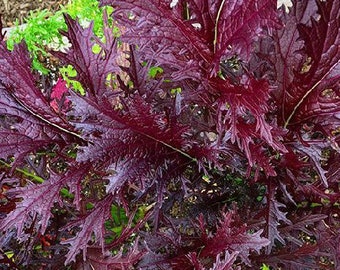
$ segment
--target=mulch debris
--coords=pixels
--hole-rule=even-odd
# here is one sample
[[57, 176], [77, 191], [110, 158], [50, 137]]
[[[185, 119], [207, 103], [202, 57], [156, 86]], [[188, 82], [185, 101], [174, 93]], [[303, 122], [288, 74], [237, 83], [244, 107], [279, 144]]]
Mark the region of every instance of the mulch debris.
[[3, 24], [3, 27], [9, 27], [13, 26], [16, 20], [18, 20], [19, 24], [23, 24], [25, 19], [30, 13], [30, 11], [47, 9], [52, 12], [54, 12], [60, 9], [61, 5], [65, 6], [70, 0], [10, 0], [0, 0], [0, 8], [1, 20]]

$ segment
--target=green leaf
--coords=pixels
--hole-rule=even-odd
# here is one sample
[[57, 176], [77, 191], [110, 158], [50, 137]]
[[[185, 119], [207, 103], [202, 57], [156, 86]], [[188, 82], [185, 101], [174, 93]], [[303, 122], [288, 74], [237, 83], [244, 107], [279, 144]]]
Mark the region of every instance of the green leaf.
[[261, 270], [270, 270], [270, 267], [263, 263], [261, 267]]
[[162, 74], [163, 73], [163, 69], [160, 67], [151, 67], [149, 70], [149, 77], [151, 78], [155, 78], [158, 74]]

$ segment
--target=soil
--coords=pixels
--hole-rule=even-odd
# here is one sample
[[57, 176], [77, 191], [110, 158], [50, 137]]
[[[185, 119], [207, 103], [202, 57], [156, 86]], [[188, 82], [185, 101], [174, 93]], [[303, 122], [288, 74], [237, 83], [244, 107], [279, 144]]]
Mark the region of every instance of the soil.
[[12, 27], [17, 19], [20, 24], [24, 23], [24, 19], [29, 15], [30, 11], [47, 9], [52, 12], [56, 11], [56, 10], [60, 9], [61, 5], [66, 5], [70, 0], [0, 0], [0, 8], [1, 20], [3, 24], [3, 27]]
[[[13, 25], [17, 18], [20, 24], [24, 23], [24, 18], [29, 15], [30, 11], [47, 9], [53, 12], [59, 9], [61, 5], [66, 5], [71, 0], [0, 0], [0, 12], [2, 20], [1, 19], [4, 28], [13, 26]], [[291, 0], [278, 0], [278, 6], [282, 6], [280, 5], [283, 4], [290, 6], [291, 4]]]

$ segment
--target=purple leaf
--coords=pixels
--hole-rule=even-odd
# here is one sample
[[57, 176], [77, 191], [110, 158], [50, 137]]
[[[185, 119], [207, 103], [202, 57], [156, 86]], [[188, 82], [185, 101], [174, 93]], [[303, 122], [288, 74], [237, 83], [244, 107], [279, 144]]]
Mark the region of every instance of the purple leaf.
[[87, 265], [95, 269], [112, 270], [128, 270], [132, 268], [141, 258], [144, 254], [144, 252], [138, 249], [138, 238], [133, 245], [132, 249], [127, 252], [123, 252], [121, 249], [116, 255], [113, 256], [109, 253], [105, 254], [101, 254], [97, 249], [89, 249], [87, 253], [87, 261], [83, 262], [83, 266]]
[[200, 262], [198, 257], [196, 253], [194, 252], [187, 254], [186, 256], [191, 264], [192, 264], [195, 270], [204, 270], [204, 267], [201, 262]]
[[[132, 41], [141, 46], [147, 46], [155, 49], [159, 54], [158, 61], [163, 58], [171, 61], [175, 55], [171, 55], [176, 51], [180, 55], [190, 54], [190, 58], [206, 62], [206, 64], [215, 66], [215, 69], [218, 68], [221, 58], [237, 52], [243, 55], [249, 55], [252, 41], [258, 36], [264, 26], [270, 28], [274, 27], [278, 25], [276, 18], [276, 2], [271, 0], [243, 1], [207, 1], [189, 1], [172, 6], [170, 5], [170, 1], [118, 1], [102, 0], [100, 4], [105, 5], [112, 4], [115, 8], [115, 17], [121, 24], [128, 26], [123, 36], [125, 40]], [[183, 42], [187, 45], [184, 49], [182, 45]], [[169, 44], [171, 44], [171, 50], [169, 50]], [[177, 64], [181, 60], [177, 58]], [[182, 67], [187, 66], [183, 63]], [[229, 47], [233, 47], [231, 51]], [[160, 64], [164, 64], [163, 60]]]
[[38, 140], [34, 140], [26, 135], [8, 131], [7, 130], [3, 131], [0, 130], [0, 147], [1, 151], [0, 158], [6, 158], [13, 155], [14, 158], [21, 158], [35, 149], [38, 149], [51, 143], [51, 141], [47, 138]]
[[66, 256], [65, 265], [66, 265], [75, 260], [76, 255], [82, 250], [83, 252], [83, 258], [86, 258], [87, 247], [88, 243], [92, 238], [93, 233], [96, 241], [98, 241], [104, 250], [104, 236], [105, 232], [104, 223], [110, 216], [110, 208], [113, 198], [112, 196], [107, 196], [106, 198], [96, 204], [94, 210], [93, 210], [85, 216], [81, 217], [77, 220], [69, 224], [67, 227], [70, 228], [77, 226], [79, 226], [81, 229], [76, 236], [66, 240], [61, 243], [70, 245], [69, 250]]
[[[17, 198], [22, 198], [22, 200], [16, 204], [16, 209], [9, 214], [7, 216], [0, 224], [0, 229], [5, 231], [16, 227], [18, 238], [22, 237], [24, 233], [24, 229], [32, 225], [36, 230], [42, 234], [44, 234], [48, 225], [48, 223], [52, 215], [51, 210], [57, 202], [61, 206], [63, 203], [60, 197], [60, 190], [71, 182], [83, 177], [84, 173], [88, 170], [89, 166], [85, 166], [82, 168], [77, 168], [77, 170], [70, 170], [70, 172], [64, 176], [62, 176], [51, 173], [50, 179], [41, 184], [34, 184], [32, 183], [24, 187], [20, 187], [15, 189], [10, 193]], [[19, 219], [22, 222], [18, 222]]]
[[[213, 266], [210, 270], [228, 270], [235, 269], [233, 266], [233, 265], [237, 258], [238, 253], [236, 252], [234, 252], [230, 254], [229, 252], [225, 252], [223, 255], [224, 259], [221, 259], [221, 254], [218, 254], [216, 258], [216, 261]], [[238, 269], [239, 267], [235, 268]]]
[[[105, 26], [104, 29], [105, 42], [103, 42], [93, 34], [93, 23], [91, 23], [89, 27], [84, 29], [80, 24], [72, 19], [69, 15], [65, 15], [65, 20], [68, 25], [68, 31], [66, 32], [62, 31], [61, 33], [68, 38], [72, 46], [66, 53], [60, 52], [52, 52], [56, 57], [60, 58], [63, 63], [72, 65], [77, 71], [77, 76], [74, 78], [79, 81], [88, 94], [100, 100], [103, 95], [107, 94], [108, 90], [106, 86], [107, 82], [107, 78], [109, 74], [119, 71], [118, 64], [119, 57], [120, 55], [117, 50], [117, 44], [112, 31], [107, 24], [107, 19], [104, 15]], [[93, 53], [94, 46], [100, 46], [100, 50], [99, 53]]]
[[[25, 110], [49, 124], [62, 128], [69, 128], [65, 120], [60, 118], [49, 105], [48, 101], [43, 94], [41, 90], [36, 87], [35, 78], [31, 72], [31, 62], [28, 56], [29, 55], [25, 45], [22, 43], [16, 46], [12, 52], [8, 51], [4, 42], [0, 42], [0, 53], [1, 57], [0, 62], [0, 90], [1, 96], [5, 95], [5, 102], [8, 104], [13, 102], [19, 104], [14, 107], [20, 107]], [[4, 101], [2, 97], [0, 101]]]
[[227, 212], [229, 213], [223, 214], [222, 218], [215, 234], [208, 236], [204, 244], [204, 247], [201, 252], [199, 256], [204, 257], [219, 254], [226, 251], [235, 252], [234, 257], [236, 253], [246, 265], [251, 265], [251, 262], [248, 257], [251, 251], [255, 251], [260, 252], [260, 250], [270, 244], [269, 240], [265, 238], [260, 236], [262, 234], [262, 230], [252, 233], [247, 232], [246, 226], [240, 227], [238, 228], [233, 226], [233, 212]]
[[[283, 61], [278, 62], [277, 69], [282, 72], [282, 77], [284, 80], [280, 86], [282, 89], [283, 97], [282, 109], [285, 126], [299, 124], [309, 119], [314, 119], [314, 121], [324, 126], [325, 133], [329, 136], [336, 127], [339, 111], [339, 96], [338, 87], [340, 63], [340, 53], [338, 44], [340, 39], [340, 10], [338, 1], [324, 2], [319, 1], [316, 14], [314, 4], [299, 4], [286, 16], [290, 17], [288, 22], [301, 22], [295, 27], [287, 27], [283, 29], [280, 37], [282, 41], [279, 47], [282, 53]], [[290, 42], [282, 43], [287, 37]], [[307, 20], [312, 14], [312, 19]]]
[[267, 238], [270, 239], [270, 243], [267, 248], [267, 253], [270, 253], [272, 249], [275, 245], [275, 240], [278, 240], [280, 243], [285, 244], [285, 240], [283, 238], [280, 234], [278, 227], [281, 221], [285, 224], [291, 224], [291, 222], [286, 216], [287, 213], [283, 212], [280, 208], [281, 208], [286, 206], [282, 203], [278, 202], [275, 197], [276, 192], [276, 188], [274, 188], [272, 184], [269, 186], [268, 193], [268, 200], [267, 205], [268, 211], [266, 216], [267, 222], [266, 221], [267, 226], [266, 233]]

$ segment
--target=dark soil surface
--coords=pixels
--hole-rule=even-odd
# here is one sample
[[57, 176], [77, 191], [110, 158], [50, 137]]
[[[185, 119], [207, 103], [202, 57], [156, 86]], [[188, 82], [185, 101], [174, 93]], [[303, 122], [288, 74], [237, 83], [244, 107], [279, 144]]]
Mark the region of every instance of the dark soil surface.
[[30, 11], [47, 9], [53, 12], [59, 9], [61, 5], [66, 5], [70, 0], [0, 0], [0, 14], [2, 14], [1, 19], [2, 19], [3, 27], [12, 27], [17, 18], [20, 24], [24, 23], [24, 18], [29, 15]]

